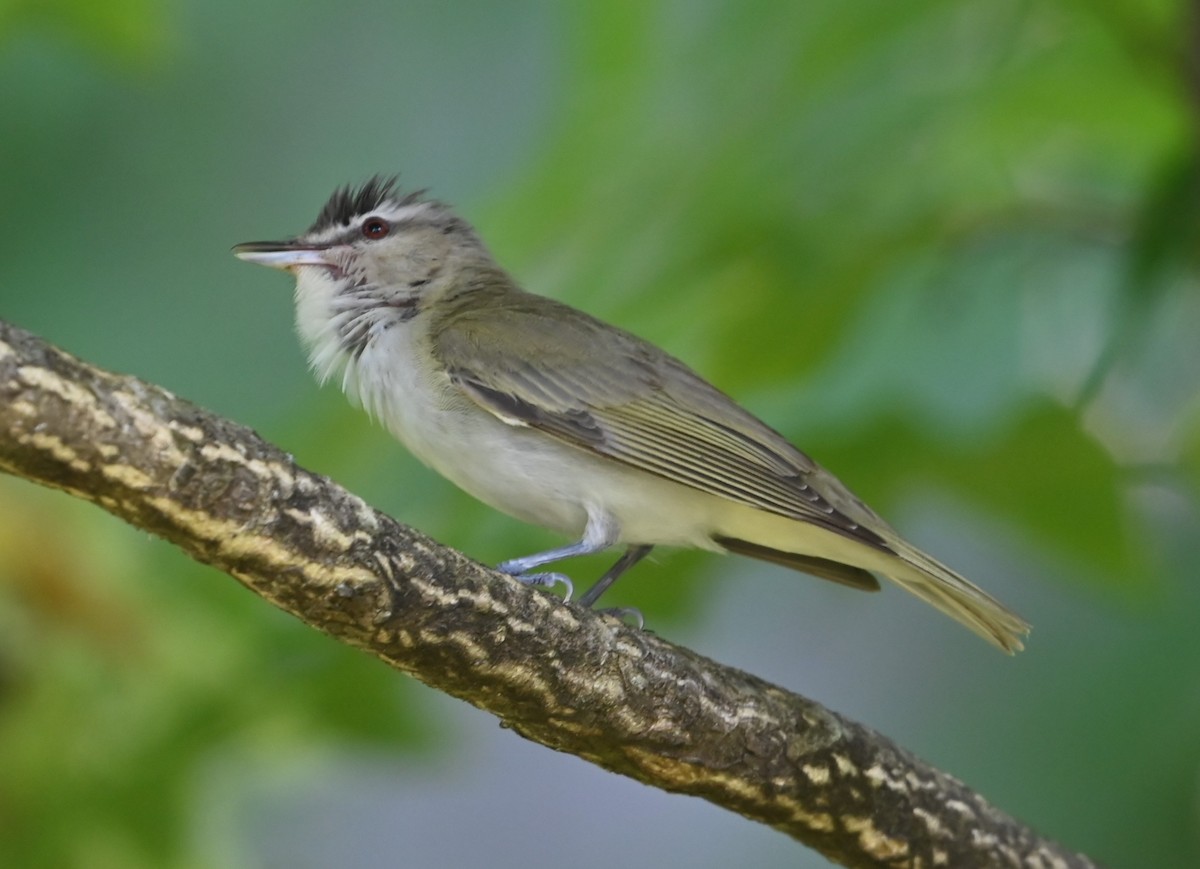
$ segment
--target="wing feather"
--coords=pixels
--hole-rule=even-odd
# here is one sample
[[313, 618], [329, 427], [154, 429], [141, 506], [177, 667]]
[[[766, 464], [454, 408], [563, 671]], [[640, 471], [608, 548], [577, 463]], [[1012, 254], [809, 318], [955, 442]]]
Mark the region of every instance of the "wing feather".
[[[510, 424], [529, 425], [563, 441], [713, 495], [826, 528], [882, 550], [892, 551], [882, 536], [862, 524], [887, 526], [829, 473], [686, 366], [646, 342], [545, 297], [510, 291], [497, 303], [453, 308], [431, 329], [435, 352], [452, 380], [472, 401]], [[500, 331], [505, 340], [487, 339]]]

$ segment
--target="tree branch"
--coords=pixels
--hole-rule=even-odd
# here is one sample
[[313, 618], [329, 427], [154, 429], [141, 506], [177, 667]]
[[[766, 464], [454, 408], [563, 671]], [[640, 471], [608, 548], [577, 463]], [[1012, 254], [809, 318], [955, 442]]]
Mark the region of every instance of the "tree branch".
[[69, 492], [177, 545], [193, 558], [228, 572], [248, 588], [306, 623], [360, 648], [426, 683], [490, 712], [522, 736], [659, 788], [698, 796], [780, 830], [846, 866], [1089, 867], [1089, 859], [1064, 850], [996, 810], [971, 790], [872, 731], [792, 693], [646, 633], [520, 584], [392, 520], [324, 477], [310, 473], [249, 429], [221, 419], [151, 384], [91, 367], [30, 334], [0, 321], [0, 470]]

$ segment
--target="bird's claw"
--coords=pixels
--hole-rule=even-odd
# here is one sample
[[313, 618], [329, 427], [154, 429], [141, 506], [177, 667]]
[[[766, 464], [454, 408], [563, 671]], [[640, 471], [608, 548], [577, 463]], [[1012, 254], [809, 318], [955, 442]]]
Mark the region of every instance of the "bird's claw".
[[[573, 582], [566, 575], [556, 572], [538, 572], [534, 573], [509, 573], [516, 579], [524, 584], [548, 588], [552, 588], [560, 584], [565, 587], [563, 601], [570, 601], [574, 594]], [[499, 568], [503, 570], [503, 565]]]
[[645, 620], [643, 615], [639, 609], [632, 607], [614, 607], [595, 610], [598, 614], [611, 616], [624, 623], [631, 616], [636, 620], [637, 628], [644, 631]]

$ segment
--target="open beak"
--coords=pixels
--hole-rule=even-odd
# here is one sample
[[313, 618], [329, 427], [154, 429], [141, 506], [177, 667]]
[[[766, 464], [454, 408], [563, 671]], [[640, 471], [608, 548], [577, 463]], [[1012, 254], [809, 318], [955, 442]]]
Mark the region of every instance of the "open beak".
[[249, 242], [235, 245], [232, 249], [235, 256], [242, 260], [284, 270], [303, 265], [330, 266], [329, 261], [325, 257], [325, 247], [306, 245], [296, 239], [287, 241], [271, 241]]

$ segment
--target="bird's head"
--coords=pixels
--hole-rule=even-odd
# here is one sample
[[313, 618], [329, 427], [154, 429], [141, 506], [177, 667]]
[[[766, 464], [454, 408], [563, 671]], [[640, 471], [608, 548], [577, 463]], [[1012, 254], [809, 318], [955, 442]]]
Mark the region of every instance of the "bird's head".
[[318, 376], [324, 380], [350, 360], [357, 359], [376, 337], [398, 323], [408, 322], [440, 298], [469, 289], [483, 277], [499, 270], [473, 228], [441, 202], [423, 197], [423, 192], [401, 193], [394, 178], [375, 177], [358, 187], [344, 186], [333, 193], [310, 228], [302, 234], [286, 240], [241, 243], [232, 248], [238, 258], [291, 272], [296, 279], [296, 324]]

